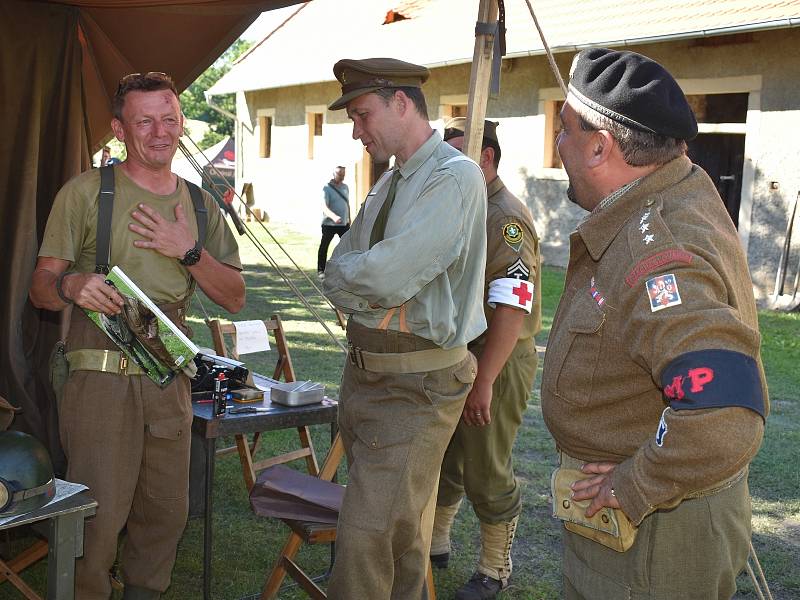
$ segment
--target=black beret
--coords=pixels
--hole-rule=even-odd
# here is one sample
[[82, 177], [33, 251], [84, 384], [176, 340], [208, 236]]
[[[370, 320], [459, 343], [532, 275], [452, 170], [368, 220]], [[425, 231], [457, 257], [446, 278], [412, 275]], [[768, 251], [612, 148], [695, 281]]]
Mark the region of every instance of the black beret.
[[429, 76], [429, 71], [426, 67], [391, 58], [372, 58], [359, 60], [351, 59], [341, 59], [333, 67], [334, 76], [342, 85], [342, 95], [328, 107], [331, 111], [344, 108], [349, 101], [359, 96], [384, 88], [413, 87], [420, 88]]
[[[464, 137], [466, 128], [466, 118], [462, 117], [453, 117], [444, 126], [444, 141], [457, 137]], [[483, 137], [486, 139], [493, 141], [499, 145], [499, 141], [497, 137], [496, 130], [499, 123], [485, 119]]]
[[629, 51], [614, 51], [602, 48], [588, 48], [575, 55], [570, 75], [569, 91], [578, 101], [611, 119], [633, 129], [679, 139], [690, 140], [696, 136], [698, 131], [696, 120], [683, 92], [671, 74], [659, 64], [648, 57]]

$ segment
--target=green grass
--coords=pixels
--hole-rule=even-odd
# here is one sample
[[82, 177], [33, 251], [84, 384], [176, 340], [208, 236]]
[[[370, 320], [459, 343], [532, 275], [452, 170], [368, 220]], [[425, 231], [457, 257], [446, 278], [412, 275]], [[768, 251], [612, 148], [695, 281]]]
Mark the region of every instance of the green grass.
[[[763, 341], [762, 354], [770, 388], [772, 407], [763, 447], [751, 467], [750, 482], [753, 499], [753, 538], [776, 600], [800, 598], [800, 473], [796, 458], [800, 449], [800, 369], [800, 315], [760, 312]], [[513, 552], [514, 570], [511, 587], [500, 596], [508, 600], [555, 599], [561, 596], [560, 551], [560, 529], [550, 516], [549, 477], [556, 460], [553, 442], [542, 421], [537, 381], [515, 449], [515, 469], [523, 487], [523, 510]], [[222, 600], [245, 598], [258, 592], [288, 532], [280, 522], [256, 517], [250, 511], [237, 458], [233, 455], [218, 459], [214, 492], [214, 577], [212, 597]], [[248, 304], [237, 320], [264, 318], [278, 312], [283, 319], [298, 378], [323, 382], [331, 396], [337, 394], [343, 356], [339, 349], [248, 242], [241, 245], [248, 290]], [[435, 572], [438, 598], [449, 599], [474, 570], [479, 544], [478, 523], [468, 503], [463, 504], [452, 533], [454, 549], [449, 570]], [[172, 586], [164, 597], [169, 600], [200, 598], [202, 578], [202, 520], [190, 520], [179, 548]], [[315, 273], [317, 239], [297, 234], [279, 225], [270, 228], [308, 275]], [[543, 330], [536, 343], [544, 345], [563, 286], [564, 270], [547, 268], [543, 272]], [[298, 447], [295, 430], [270, 433], [259, 457]], [[315, 573], [323, 572], [328, 560], [328, 547], [304, 547], [299, 556], [299, 563]], [[295, 274], [293, 278], [324, 316], [339, 339], [344, 339], [323, 299], [314, 294], [312, 287]], [[194, 302], [191, 321], [199, 346], [211, 346], [200, 303]], [[267, 353], [247, 358], [248, 365], [257, 372], [270, 374], [275, 357]], [[324, 456], [330, 435], [326, 425], [312, 428], [318, 457]], [[25, 572], [25, 579], [38, 590], [45, 590], [43, 562]], [[746, 577], [740, 577], [738, 599], [756, 598]], [[281, 265], [290, 264], [265, 236], [260, 237]], [[214, 317], [230, 318], [201, 296], [204, 308]], [[6, 582], [0, 585], [0, 598], [19, 598]], [[295, 589], [280, 593], [282, 599], [306, 598]]]

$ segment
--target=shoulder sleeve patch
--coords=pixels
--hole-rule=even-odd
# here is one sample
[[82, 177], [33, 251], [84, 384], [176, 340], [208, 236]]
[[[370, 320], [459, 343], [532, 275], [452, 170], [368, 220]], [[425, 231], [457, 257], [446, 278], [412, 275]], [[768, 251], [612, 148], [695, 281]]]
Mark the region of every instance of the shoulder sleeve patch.
[[524, 239], [524, 234], [523, 229], [517, 222], [513, 222], [506, 223], [502, 228], [502, 233], [504, 241], [515, 251], [518, 253]]
[[650, 304], [651, 312], [656, 312], [666, 308], [682, 304], [682, 300], [678, 288], [677, 279], [674, 274], [664, 274], [649, 279], [646, 283], [646, 288]]
[[632, 288], [644, 276], [667, 265], [675, 263], [681, 263], [688, 264], [692, 262], [693, 255], [687, 251], [675, 248], [671, 248], [654, 254], [639, 261], [628, 274], [625, 279], [625, 283]]
[[663, 395], [673, 410], [686, 410], [736, 406], [747, 408], [756, 412], [764, 418], [765, 414], [765, 402], [762, 391], [759, 371], [755, 359], [739, 352], [717, 349], [690, 352], [680, 355], [665, 368], [661, 376]]

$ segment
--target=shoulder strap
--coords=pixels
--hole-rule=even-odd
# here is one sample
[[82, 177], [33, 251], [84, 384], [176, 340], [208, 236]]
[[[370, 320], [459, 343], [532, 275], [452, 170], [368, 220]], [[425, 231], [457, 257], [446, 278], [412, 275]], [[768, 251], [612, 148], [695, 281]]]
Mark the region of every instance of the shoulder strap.
[[200, 188], [195, 184], [187, 180], [184, 180], [189, 190], [193, 204], [197, 222], [198, 230], [198, 240], [202, 247], [205, 243], [207, 228], [208, 216], [208, 212], [205, 206]]
[[109, 270], [110, 254], [111, 221], [112, 217], [115, 188], [114, 169], [111, 165], [100, 167], [100, 176], [101, 180], [98, 198], [98, 208], [97, 219], [95, 273], [108, 274]]
[[349, 204], [349, 198], [342, 193], [337, 187], [329, 183], [327, 186], [328, 187], [334, 191], [343, 199]]

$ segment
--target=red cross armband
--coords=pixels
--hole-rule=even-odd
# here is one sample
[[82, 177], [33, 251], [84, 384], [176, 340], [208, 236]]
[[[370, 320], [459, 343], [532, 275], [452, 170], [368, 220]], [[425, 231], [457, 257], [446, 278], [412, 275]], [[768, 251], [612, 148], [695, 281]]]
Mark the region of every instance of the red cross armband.
[[739, 406], [755, 411], [764, 419], [765, 403], [759, 370], [755, 358], [735, 351], [715, 349], [688, 352], [679, 356], [668, 365], [660, 375], [664, 398], [673, 410], [716, 408], [720, 407]]
[[497, 304], [501, 304], [523, 309], [528, 313], [531, 312], [534, 295], [534, 283], [522, 279], [508, 278], [500, 278], [490, 282], [487, 302], [491, 308], [495, 308]]

